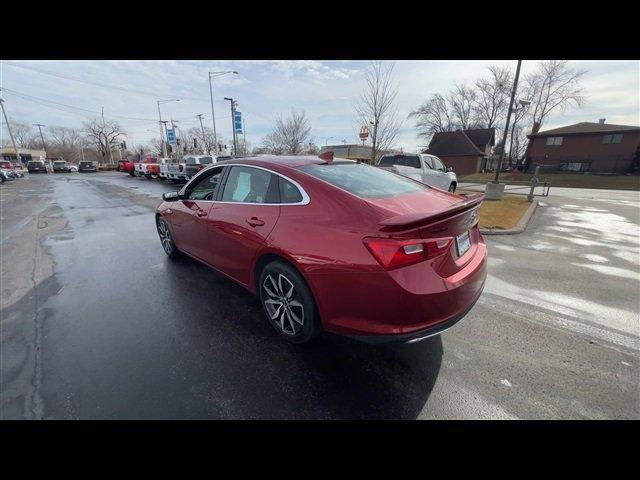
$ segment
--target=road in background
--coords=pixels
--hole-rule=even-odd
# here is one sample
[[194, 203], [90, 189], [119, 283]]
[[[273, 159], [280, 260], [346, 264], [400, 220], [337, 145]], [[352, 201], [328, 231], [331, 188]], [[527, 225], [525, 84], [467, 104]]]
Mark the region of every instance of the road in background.
[[640, 196], [638, 192], [555, 189], [542, 201], [524, 235], [485, 237], [489, 248], [489, 273], [484, 295], [465, 319], [443, 335], [412, 345], [379, 348], [328, 334], [309, 346], [293, 346], [282, 341], [262, 316], [259, 303], [251, 294], [199, 263], [188, 259], [173, 262], [165, 257], [155, 230], [153, 209], [162, 193], [178, 187], [118, 173], [31, 176], [0, 187], [2, 260], [1, 369], [0, 417], [5, 418], [272, 418], [276, 419], [373, 418], [640, 418], [639, 386]]

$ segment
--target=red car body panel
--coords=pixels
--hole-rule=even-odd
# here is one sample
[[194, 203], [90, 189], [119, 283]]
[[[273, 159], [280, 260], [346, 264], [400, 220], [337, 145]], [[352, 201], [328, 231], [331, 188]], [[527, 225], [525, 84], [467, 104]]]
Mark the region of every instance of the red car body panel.
[[[256, 292], [256, 265], [264, 255], [277, 255], [292, 264], [306, 280], [316, 301], [323, 328], [328, 331], [351, 336], [390, 336], [420, 332], [463, 315], [480, 296], [485, 281], [487, 248], [477, 227], [477, 211], [481, 198], [474, 199], [434, 189], [392, 197], [364, 199], [299, 170], [298, 166], [326, 163], [316, 157], [259, 157], [219, 162], [216, 166], [240, 164], [266, 168], [301, 184], [311, 201], [304, 205], [237, 204], [218, 202], [196, 202], [185, 200], [162, 203], [156, 211], [168, 221], [178, 248], [218, 270], [251, 291]], [[426, 239], [453, 236], [465, 231], [470, 231], [471, 248], [459, 258], [453, 241], [448, 251], [432, 259], [394, 269], [385, 269], [363, 243], [365, 237], [381, 237]], [[247, 222], [254, 218], [260, 219], [264, 225], [252, 226]]]

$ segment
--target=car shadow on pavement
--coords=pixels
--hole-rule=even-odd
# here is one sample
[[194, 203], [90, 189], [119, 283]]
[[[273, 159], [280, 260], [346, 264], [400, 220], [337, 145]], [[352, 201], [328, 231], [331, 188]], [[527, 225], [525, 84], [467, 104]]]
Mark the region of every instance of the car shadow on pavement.
[[228, 401], [224, 418], [297, 419], [416, 419], [424, 408], [440, 371], [443, 352], [441, 337], [436, 336], [414, 344], [375, 346], [327, 333], [307, 345], [292, 345], [281, 339], [264, 317], [257, 298], [221, 275], [191, 259], [170, 262], [167, 274], [171, 279], [171, 289], [176, 298], [190, 298], [189, 315], [181, 318], [184, 326], [194, 331], [185, 333], [189, 338], [208, 339], [198, 341], [205, 356], [208, 348], [215, 349], [206, 367], [215, 377], [207, 388], [201, 385], [193, 390], [204, 395], [221, 395]]

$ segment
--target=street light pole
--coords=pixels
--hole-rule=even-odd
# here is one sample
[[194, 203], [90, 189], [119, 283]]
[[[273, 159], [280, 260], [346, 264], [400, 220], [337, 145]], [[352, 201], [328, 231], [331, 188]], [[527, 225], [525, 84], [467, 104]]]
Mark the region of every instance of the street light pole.
[[215, 120], [214, 105], [212, 89], [212, 78], [215, 77], [220, 76], [231, 73], [232, 74], [238, 74], [238, 71], [220, 71], [218, 72], [208, 72], [209, 83], [210, 89], [210, 100], [211, 104], [212, 118], [214, 138], [214, 142], [216, 155], [219, 153], [217, 135], [216, 125]]
[[503, 135], [503, 144], [500, 155], [498, 164], [493, 182], [495, 184], [499, 184], [498, 180], [501, 170], [504, 158], [506, 147], [506, 142], [509, 130], [509, 125], [518, 83], [520, 71], [522, 60], [518, 60], [516, 72], [512, 91], [510, 101], [505, 127]]

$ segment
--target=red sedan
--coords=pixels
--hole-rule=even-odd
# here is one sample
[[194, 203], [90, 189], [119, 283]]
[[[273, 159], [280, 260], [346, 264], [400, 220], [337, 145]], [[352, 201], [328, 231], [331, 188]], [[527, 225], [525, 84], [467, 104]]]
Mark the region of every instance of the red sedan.
[[446, 192], [378, 168], [345, 160], [314, 157], [274, 157], [263, 156], [220, 162], [200, 172], [179, 191], [165, 194], [156, 212], [156, 225], [165, 252], [172, 258], [183, 253], [208, 265], [259, 296], [267, 319], [284, 338], [295, 343], [304, 343], [324, 330], [372, 342], [397, 341], [414, 342], [439, 333], [453, 325], [469, 311], [481, 294], [486, 276], [486, 246], [478, 229], [477, 210], [484, 196], [468, 197]]

